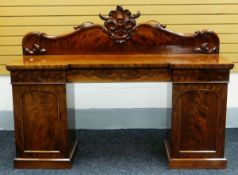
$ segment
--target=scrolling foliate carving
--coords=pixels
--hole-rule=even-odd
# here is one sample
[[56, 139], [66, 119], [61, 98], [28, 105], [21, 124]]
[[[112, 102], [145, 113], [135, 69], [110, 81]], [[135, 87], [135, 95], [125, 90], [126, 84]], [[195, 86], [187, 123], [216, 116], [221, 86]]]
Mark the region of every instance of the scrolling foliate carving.
[[86, 28], [90, 28], [88, 27], [95, 25], [91, 22], [86, 22], [82, 24], [74, 27], [72, 27], [76, 30], [80, 30]]
[[117, 43], [123, 43], [129, 40], [132, 36], [132, 34], [136, 25], [136, 20], [134, 20], [140, 16], [140, 12], [138, 12], [135, 14], [131, 14], [131, 12], [130, 11], [126, 9], [124, 10], [122, 6], [117, 6], [116, 9], [109, 12], [108, 17], [102, 16], [104, 15], [99, 14], [99, 17], [103, 20], [105, 20], [104, 24], [107, 32], [108, 32], [111, 38]]
[[46, 53], [48, 51], [44, 48], [41, 48], [39, 44], [33, 44], [33, 48], [32, 49], [26, 48], [24, 48], [24, 51], [27, 53], [25, 54], [32, 55], [41, 55]]
[[195, 48], [195, 52], [198, 53], [209, 54], [213, 54], [217, 52], [217, 47], [215, 47], [209, 48], [208, 43], [204, 42], [206, 43], [202, 43], [200, 46]]
[[100, 18], [104, 20], [104, 25], [95, 24], [90, 22], [86, 22], [80, 25], [74, 27], [75, 31], [62, 35], [51, 36], [44, 33], [34, 32], [29, 33], [24, 36], [22, 43], [23, 55], [43, 55], [41, 54], [53, 55], [66, 54], [64, 55], [77, 54], [143, 54], [166, 53], [182, 54], [187, 53], [192, 54], [196, 53], [201, 54], [219, 54], [219, 37], [215, 32], [208, 30], [199, 31], [193, 34], [182, 34], [173, 32], [167, 29], [165, 25], [153, 20], [149, 20], [149, 22], [138, 24], [137, 25], [136, 20], [141, 14], [138, 12], [134, 14], [120, 6], [116, 6], [116, 8], [104, 16], [100, 14]]

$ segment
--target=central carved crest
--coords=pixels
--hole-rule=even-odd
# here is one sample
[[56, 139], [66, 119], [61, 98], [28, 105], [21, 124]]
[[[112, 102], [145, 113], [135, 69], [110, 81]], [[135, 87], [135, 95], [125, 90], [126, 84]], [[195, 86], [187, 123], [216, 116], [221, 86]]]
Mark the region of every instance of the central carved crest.
[[130, 11], [126, 9], [124, 10], [122, 6], [117, 6], [116, 9], [109, 12], [108, 17], [102, 16], [104, 15], [99, 14], [99, 17], [103, 20], [105, 20], [104, 24], [106, 29], [106, 30], [112, 39], [117, 43], [123, 43], [129, 40], [132, 36], [132, 34], [136, 25], [136, 20], [134, 20], [140, 16], [140, 12], [138, 12], [135, 14], [131, 14], [131, 12]]

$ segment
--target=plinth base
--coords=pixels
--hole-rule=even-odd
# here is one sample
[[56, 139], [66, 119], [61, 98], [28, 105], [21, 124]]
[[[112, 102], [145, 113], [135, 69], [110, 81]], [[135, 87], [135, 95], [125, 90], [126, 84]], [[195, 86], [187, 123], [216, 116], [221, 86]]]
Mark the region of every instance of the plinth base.
[[176, 168], [193, 169], [199, 169], [197, 168], [204, 169], [225, 169], [227, 166], [227, 162], [226, 158], [171, 158], [170, 155], [170, 147], [169, 143], [165, 140], [164, 142], [169, 164], [168, 163], [169, 168]]
[[38, 168], [53, 169], [68, 169], [72, 167], [72, 161], [77, 147], [78, 141], [75, 141], [74, 145], [71, 151], [69, 158], [15, 158], [14, 161], [14, 168], [25, 169], [25, 168], [30, 169]]

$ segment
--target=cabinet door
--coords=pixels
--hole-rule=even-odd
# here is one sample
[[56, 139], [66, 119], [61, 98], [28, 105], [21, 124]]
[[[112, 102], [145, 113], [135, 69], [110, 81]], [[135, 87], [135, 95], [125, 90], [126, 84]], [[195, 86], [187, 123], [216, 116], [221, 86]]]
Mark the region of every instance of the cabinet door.
[[171, 158], [216, 158], [224, 156], [224, 136], [225, 132], [226, 110], [227, 88], [227, 83], [203, 83], [173, 83], [173, 101], [172, 124], [171, 147]]
[[52, 157], [63, 157], [68, 156], [67, 129], [67, 114], [65, 86], [64, 84], [53, 85], [45, 84], [41, 84], [21, 85], [13, 84], [14, 107], [15, 123], [16, 139], [17, 157], [47, 158]]

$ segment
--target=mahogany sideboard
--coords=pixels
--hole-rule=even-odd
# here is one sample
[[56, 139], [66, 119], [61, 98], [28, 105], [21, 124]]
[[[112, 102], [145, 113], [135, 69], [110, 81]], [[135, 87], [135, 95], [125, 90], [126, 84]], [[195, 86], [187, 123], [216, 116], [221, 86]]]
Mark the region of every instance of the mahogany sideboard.
[[69, 100], [67, 90], [69, 83], [78, 82], [172, 82], [172, 121], [170, 135], [165, 144], [170, 168], [226, 168], [228, 162], [224, 156], [224, 149], [227, 91], [230, 71], [234, 65], [219, 54], [219, 39], [216, 33], [207, 30], [196, 32], [190, 35], [174, 33], [166, 29], [164, 25], [157, 23], [147, 23], [136, 25], [136, 18], [140, 16], [139, 12], [133, 14], [128, 10], [124, 10], [120, 5], [106, 16], [99, 15], [105, 21], [104, 26], [89, 23], [85, 23], [75, 28], [74, 32], [59, 36], [49, 36], [43, 33], [32, 32], [23, 37], [22, 47], [24, 56], [16, 61], [7, 65], [7, 69], [10, 71], [13, 90], [16, 154], [13, 165], [17, 168], [70, 168], [72, 164], [72, 159], [77, 146], [75, 131], [75, 115], [68, 112]]

